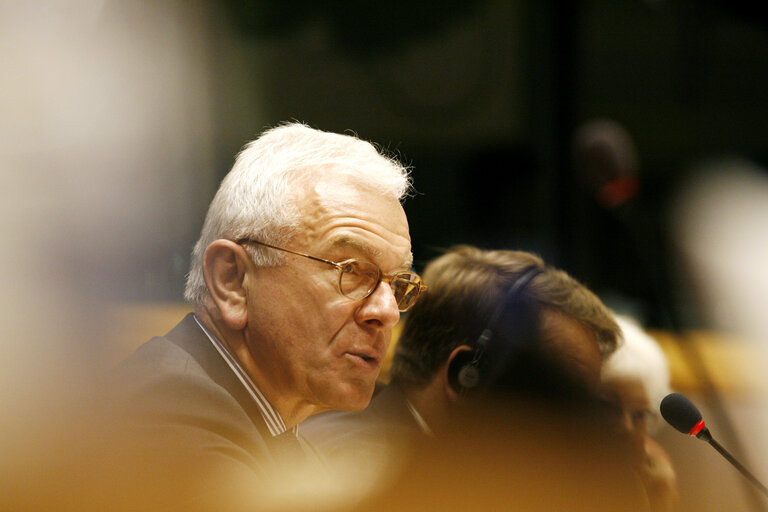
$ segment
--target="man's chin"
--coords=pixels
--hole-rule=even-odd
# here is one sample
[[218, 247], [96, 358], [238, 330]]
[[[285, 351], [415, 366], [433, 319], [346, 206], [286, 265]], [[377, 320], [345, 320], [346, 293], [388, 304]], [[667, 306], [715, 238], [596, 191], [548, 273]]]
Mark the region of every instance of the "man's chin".
[[369, 404], [373, 394], [374, 388], [374, 384], [362, 386], [358, 384], [338, 398], [330, 408], [335, 410], [352, 411], [359, 411], [365, 409]]

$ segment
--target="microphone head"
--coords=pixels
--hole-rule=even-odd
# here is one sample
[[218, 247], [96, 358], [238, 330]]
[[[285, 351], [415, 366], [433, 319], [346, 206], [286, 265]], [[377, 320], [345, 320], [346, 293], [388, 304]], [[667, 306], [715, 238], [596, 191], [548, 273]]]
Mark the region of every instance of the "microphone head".
[[661, 402], [660, 407], [660, 411], [663, 418], [672, 426], [679, 431], [686, 434], [697, 435], [693, 431], [702, 422], [702, 415], [695, 405], [686, 397], [677, 393], [670, 393]]

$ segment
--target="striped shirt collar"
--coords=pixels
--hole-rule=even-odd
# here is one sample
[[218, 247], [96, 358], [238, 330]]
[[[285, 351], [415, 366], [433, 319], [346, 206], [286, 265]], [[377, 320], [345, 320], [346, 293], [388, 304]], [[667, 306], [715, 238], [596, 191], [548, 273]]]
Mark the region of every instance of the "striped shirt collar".
[[[229, 366], [246, 389], [253, 400], [265, 422], [269, 431], [272, 436], [280, 435], [288, 430], [283, 420], [277, 410], [272, 406], [237, 360], [226, 348], [222, 343], [202, 322], [196, 314], [193, 315], [196, 322], [209, 339], [220, 355]], [[294, 426], [291, 430], [296, 436], [298, 433], [298, 426]]]

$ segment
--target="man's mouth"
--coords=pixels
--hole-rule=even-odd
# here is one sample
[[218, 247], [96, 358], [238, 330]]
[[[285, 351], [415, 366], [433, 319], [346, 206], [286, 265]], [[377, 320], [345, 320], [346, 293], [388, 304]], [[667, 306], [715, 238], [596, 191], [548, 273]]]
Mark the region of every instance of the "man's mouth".
[[369, 354], [357, 352], [348, 352], [349, 355], [359, 359], [363, 361], [368, 365], [374, 365], [378, 366], [380, 358]]

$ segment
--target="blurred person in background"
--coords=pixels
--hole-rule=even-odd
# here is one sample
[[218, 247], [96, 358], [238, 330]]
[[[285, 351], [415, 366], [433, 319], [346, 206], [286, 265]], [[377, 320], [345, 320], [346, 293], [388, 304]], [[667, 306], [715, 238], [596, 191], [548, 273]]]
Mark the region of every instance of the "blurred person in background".
[[297, 122], [269, 129], [242, 150], [211, 203], [200, 237], [194, 249], [184, 297], [196, 307], [172, 331], [141, 346], [120, 368], [118, 394], [128, 430], [137, 436], [136, 468], [147, 475], [146, 488], [139, 487], [149, 505], [222, 506], [235, 488], [258, 501], [264, 482], [281, 478], [315, 459], [314, 452], [298, 432], [298, 426], [306, 417], [329, 409], [360, 410], [369, 403], [395, 323], [416, 302], [423, 287], [419, 276], [409, 271], [412, 261], [408, 224], [401, 203], [410, 186], [407, 172], [399, 163], [380, 154], [372, 145], [355, 137], [319, 131]]
[[651, 436], [661, 421], [659, 406], [661, 401], [670, 391], [670, 375], [666, 357], [656, 341], [632, 318], [618, 314], [616, 318], [623, 335], [619, 348], [605, 361], [602, 371], [602, 381], [606, 396], [622, 410], [623, 424], [635, 443], [636, 456], [640, 459], [639, 472], [648, 494], [652, 512], [671, 512], [679, 509], [679, 500], [675, 470], [667, 453]]
[[357, 413], [328, 413], [314, 417], [303, 426], [305, 433], [343, 476], [346, 470], [354, 474], [360, 510], [386, 508], [417, 510], [430, 505], [446, 510], [466, 510], [466, 506], [495, 506], [516, 504], [528, 510], [609, 510], [618, 503], [630, 510], [646, 510], [647, 498], [629, 462], [631, 450], [616, 425], [614, 411], [599, 399], [601, 362], [615, 350], [620, 332], [612, 314], [592, 292], [566, 273], [548, 265], [532, 253], [502, 250], [488, 251], [469, 246], [457, 246], [428, 264], [423, 275], [430, 289], [408, 315], [396, 347], [391, 370], [391, 382], [378, 393], [367, 410]]

